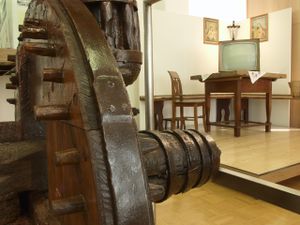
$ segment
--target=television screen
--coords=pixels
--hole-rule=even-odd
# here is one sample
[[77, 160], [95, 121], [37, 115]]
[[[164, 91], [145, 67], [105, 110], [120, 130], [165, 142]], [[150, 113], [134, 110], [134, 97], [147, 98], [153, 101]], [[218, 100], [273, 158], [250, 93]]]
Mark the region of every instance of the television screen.
[[231, 71], [244, 70], [251, 71], [249, 70], [260, 71], [260, 56], [259, 43], [259, 39], [248, 39], [250, 40], [245, 40], [225, 41], [219, 42], [219, 72], [226, 71]]

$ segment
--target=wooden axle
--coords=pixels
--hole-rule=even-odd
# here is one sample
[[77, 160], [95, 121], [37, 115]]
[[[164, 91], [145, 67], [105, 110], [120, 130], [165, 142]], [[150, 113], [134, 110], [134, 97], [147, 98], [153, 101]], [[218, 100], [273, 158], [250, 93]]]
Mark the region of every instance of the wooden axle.
[[161, 132], [155, 131], [142, 131], [139, 135], [139, 140], [145, 168], [148, 178], [151, 200], [155, 202], [162, 202], [174, 194], [183, 193], [188, 191], [193, 188], [198, 187], [206, 183], [218, 170], [220, 162], [220, 151], [213, 141], [208, 137], [195, 130], [187, 130], [185, 131], [179, 130]]

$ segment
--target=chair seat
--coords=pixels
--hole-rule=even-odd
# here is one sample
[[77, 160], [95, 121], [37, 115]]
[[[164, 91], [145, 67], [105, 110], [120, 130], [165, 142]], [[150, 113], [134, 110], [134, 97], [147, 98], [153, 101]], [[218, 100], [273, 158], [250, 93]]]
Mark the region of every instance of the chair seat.
[[[183, 118], [188, 121], [193, 121], [194, 119], [194, 117], [192, 116], [187, 116]], [[201, 115], [196, 118], [203, 118], [203, 115]]]
[[203, 101], [187, 100], [182, 100], [184, 101], [175, 101], [174, 103], [178, 106], [191, 106], [189, 107], [198, 106], [204, 106], [205, 104], [205, 102]]

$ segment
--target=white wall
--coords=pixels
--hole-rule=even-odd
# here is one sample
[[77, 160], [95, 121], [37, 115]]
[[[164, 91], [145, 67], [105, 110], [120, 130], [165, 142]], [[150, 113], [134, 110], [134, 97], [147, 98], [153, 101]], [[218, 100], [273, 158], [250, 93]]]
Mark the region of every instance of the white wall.
[[[193, 17], [165, 12], [159, 11], [153, 11], [153, 27], [154, 33], [153, 37], [154, 51], [154, 69], [155, 81], [154, 79], [155, 94], [170, 94], [171, 90], [170, 79], [167, 70], [173, 70], [178, 72], [182, 79], [184, 93], [188, 94], [199, 93], [203, 93], [204, 89], [204, 85], [197, 81], [190, 80], [190, 75], [211, 73], [217, 71], [218, 61], [214, 59], [218, 58], [218, 49], [217, 45], [204, 45], [202, 41], [203, 30], [202, 27], [202, 18]], [[184, 25], [188, 23], [188, 27]]]
[[[285, 9], [268, 14], [269, 22], [269, 37], [268, 41], [260, 43], [260, 63], [262, 72], [282, 73], [287, 75], [287, 79], [279, 79], [272, 84], [273, 94], [289, 94], [290, 90], [288, 84], [291, 78], [291, 55], [292, 21], [292, 8]], [[290, 118], [290, 101], [286, 100], [272, 100], [272, 107], [271, 122], [275, 125], [288, 127]], [[259, 121], [263, 122], [266, 120], [265, 105], [264, 100], [250, 100], [249, 113], [250, 117], [249, 119], [253, 121]], [[248, 39], [250, 36], [250, 19], [248, 19], [237, 23], [241, 26], [238, 35], [238, 39]], [[220, 40], [228, 40], [229, 38], [227, 27], [228, 23], [220, 21]]]
[[[218, 70], [218, 65], [218, 49], [217, 45], [204, 45], [202, 40], [203, 30], [203, 20], [204, 19], [181, 14], [176, 14], [159, 10], [153, 10], [153, 33], [154, 83], [154, 90], [155, 94], [165, 94], [170, 95], [171, 91], [171, 87], [169, 75], [167, 71], [172, 70], [177, 71], [181, 77], [183, 88], [183, 92], [187, 94], [204, 93], [204, 85], [198, 81], [189, 80], [191, 75], [202, 74], [209, 74]], [[143, 76], [141, 73], [140, 84], [140, 95], [144, 95], [144, 81]], [[164, 110], [164, 115], [168, 117], [171, 115], [170, 108], [166, 106]], [[143, 124], [144, 115], [141, 114], [141, 129], [143, 129]], [[142, 103], [141, 108], [145, 105]]]
[[[282, 73], [287, 74], [287, 79], [279, 79], [273, 83], [273, 94], [289, 94], [290, 90], [288, 84], [291, 78], [291, 64], [292, 18], [292, 12], [291, 8], [277, 11], [278, 12], [269, 13], [269, 40], [266, 42], [262, 42], [260, 46], [261, 55], [260, 59], [261, 67], [261, 71], [268, 72]], [[272, 100], [272, 107], [271, 122], [275, 125], [284, 126], [288, 127], [290, 123], [290, 101], [286, 100]], [[264, 101], [260, 100], [252, 100], [250, 103], [249, 114], [251, 120], [266, 121]]]
[[23, 24], [23, 22], [26, 10], [27, 10], [27, 6], [25, 5], [21, 5], [17, 4], [17, 0], [11, 0], [12, 2], [12, 13], [11, 11], [12, 19], [12, 23], [13, 41], [13, 48], [17, 48], [18, 44], [18, 40], [17, 39], [19, 35], [18, 26], [21, 24]]
[[224, 1], [218, 0], [189, 0], [189, 15], [201, 17], [215, 18], [216, 19], [233, 21], [232, 20], [238, 21], [236, 20], [243, 20], [247, 18], [247, 0], [228, 0]]
[[[3, 21], [0, 21], [1, 24], [0, 29], [0, 48], [11, 48], [13, 47], [13, 43], [12, 22], [12, 8], [13, 2], [10, 0], [0, 0], [1, 5], [0, 3], [1, 8], [1, 10], [4, 4], [6, 5], [6, 10], [1, 11], [0, 14], [0, 19]], [[14, 106], [10, 104], [5, 100], [8, 98], [13, 98], [13, 93], [15, 93], [11, 90], [7, 90], [5, 86], [9, 81], [7, 76], [1, 76], [0, 79], [0, 121], [10, 121], [14, 120]]]
[[[174, 70], [178, 72], [181, 77], [183, 88], [183, 92], [186, 94], [204, 93], [204, 87], [203, 83], [189, 80], [191, 75], [212, 73], [218, 71], [218, 46], [214, 45], [203, 44], [202, 31], [203, 33], [203, 22], [202, 18], [158, 10], [153, 10], [153, 28], [154, 32], [153, 36], [154, 52], [154, 79], [155, 94], [171, 94], [170, 79], [167, 70]], [[261, 71], [283, 73], [287, 74], [288, 78], [277, 81], [273, 83], [273, 93], [280, 94], [289, 94], [288, 81], [290, 80], [291, 68], [291, 9], [286, 9], [281, 11], [269, 14], [269, 41], [261, 43]], [[272, 121], [273, 125], [289, 126], [289, 101], [285, 101], [273, 100]], [[265, 110], [264, 101], [260, 100], [250, 100], [250, 119], [254, 121], [265, 121]], [[250, 39], [250, 19], [238, 22], [241, 26], [237, 39]], [[220, 21], [220, 40], [228, 40], [229, 38], [227, 27], [232, 22], [227, 22]], [[144, 105], [141, 101], [140, 128], [144, 130], [144, 111]], [[140, 74], [140, 79], [139, 94], [144, 96], [144, 85], [143, 74]], [[170, 104], [167, 103], [163, 114], [170, 117]], [[211, 113], [212, 119], [215, 118], [215, 112], [214, 107]]]
[[[153, 5], [153, 9], [166, 11], [167, 12], [171, 12], [179, 14], [189, 15], [189, 0], [161, 0]], [[142, 9], [141, 7], [140, 9]]]
[[0, 121], [14, 121], [15, 119], [14, 112], [15, 114], [14, 105], [9, 104], [6, 100], [8, 98], [13, 98], [14, 94], [14, 91], [12, 90], [8, 90], [5, 88], [5, 84], [10, 82], [9, 81], [8, 76], [1, 76], [0, 79]]
[[11, 23], [11, 18], [10, 14], [12, 7], [12, 2], [9, 0], [0, 0], [0, 6], [1, 10], [0, 15], [0, 48], [10, 48], [12, 47], [12, 43], [11, 38], [12, 40]]
[[[1, 39], [0, 43], [0, 47], [12, 48], [16, 48], [18, 44], [18, 40], [17, 39], [19, 35], [18, 25], [23, 23], [24, 16], [26, 11], [27, 7], [18, 5], [16, 0], [6, 0], [8, 8], [7, 15], [7, 25], [4, 33], [0, 32]], [[15, 118], [14, 114], [15, 112], [15, 107], [7, 102], [6, 99], [14, 97], [14, 90], [8, 90], [5, 88], [5, 84], [10, 82], [8, 76], [0, 77], [0, 121], [13, 121]], [[5, 39], [8, 38], [8, 41]]]

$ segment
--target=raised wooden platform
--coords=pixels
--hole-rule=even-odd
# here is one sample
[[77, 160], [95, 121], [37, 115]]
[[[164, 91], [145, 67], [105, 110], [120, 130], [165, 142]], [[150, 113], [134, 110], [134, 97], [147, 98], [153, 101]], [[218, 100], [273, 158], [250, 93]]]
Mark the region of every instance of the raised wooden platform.
[[244, 128], [242, 137], [237, 138], [233, 138], [230, 129], [218, 127], [211, 131], [210, 135], [215, 139], [222, 152], [221, 158], [221, 162], [224, 167], [238, 171], [273, 182], [278, 182], [300, 175], [300, 129], [278, 128], [273, 128], [270, 133], [265, 133], [263, 128], [255, 127]]

